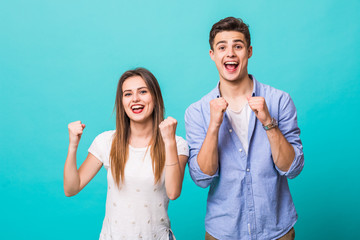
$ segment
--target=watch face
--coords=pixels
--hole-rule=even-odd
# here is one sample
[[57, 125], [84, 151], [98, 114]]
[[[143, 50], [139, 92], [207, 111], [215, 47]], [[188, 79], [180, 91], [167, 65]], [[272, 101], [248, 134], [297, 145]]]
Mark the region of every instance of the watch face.
[[277, 122], [275, 118], [272, 118], [271, 121], [271, 123], [266, 126], [264, 126], [262, 127], [266, 130], [269, 130], [278, 126]]
[[278, 125], [276, 119], [274, 118], [272, 118], [272, 124], [273, 126], [277, 126]]

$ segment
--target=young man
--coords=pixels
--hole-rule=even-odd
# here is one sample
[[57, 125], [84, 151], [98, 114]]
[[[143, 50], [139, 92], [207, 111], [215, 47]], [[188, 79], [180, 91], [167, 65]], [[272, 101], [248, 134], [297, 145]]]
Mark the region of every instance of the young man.
[[301, 171], [304, 164], [304, 160], [295, 106], [289, 94], [259, 82], [247, 71], [248, 59], [253, 55], [248, 26], [240, 19], [229, 17], [214, 24], [210, 33], [210, 57], [215, 63], [219, 73], [220, 80], [216, 88], [186, 110], [185, 118], [187, 137], [190, 147], [189, 169], [192, 178], [197, 185], [204, 188], [210, 186], [207, 203], [207, 211], [205, 221], [206, 234], [205, 239], [233, 240], [238, 239], [294, 239], [295, 235], [293, 227], [297, 219], [297, 215], [290, 192], [287, 179], [296, 177]]

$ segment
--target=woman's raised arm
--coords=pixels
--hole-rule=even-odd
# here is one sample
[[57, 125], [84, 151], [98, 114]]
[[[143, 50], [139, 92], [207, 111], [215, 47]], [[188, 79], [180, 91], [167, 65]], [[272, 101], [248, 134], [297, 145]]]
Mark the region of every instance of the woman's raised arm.
[[81, 191], [97, 173], [101, 168], [102, 162], [90, 153], [82, 164], [79, 169], [77, 169], [76, 158], [76, 154], [79, 142], [82, 134], [86, 124], [82, 124], [81, 121], [71, 122], [68, 126], [69, 132], [69, 144], [68, 153], [65, 164], [64, 169], [64, 189], [65, 195], [69, 197], [75, 195]]
[[182, 188], [182, 184], [184, 175], [184, 172], [186, 165], [188, 157], [183, 155], [178, 155], [177, 149], [176, 136], [176, 132], [177, 122], [173, 117], [169, 117], [160, 123], [159, 127], [165, 146], [165, 159], [166, 157], [165, 166], [165, 185], [167, 194], [170, 200], [174, 200], [180, 196]]

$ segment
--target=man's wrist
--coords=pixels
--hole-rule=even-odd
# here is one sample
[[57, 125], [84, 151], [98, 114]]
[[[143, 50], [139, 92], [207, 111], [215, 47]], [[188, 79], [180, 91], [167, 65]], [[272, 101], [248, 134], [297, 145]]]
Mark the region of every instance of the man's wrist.
[[270, 116], [269, 118], [262, 122], [263, 127], [264, 126], [268, 126], [267, 125], [271, 124], [272, 120], [272, 119]]
[[206, 132], [210, 133], [208, 132], [213, 133], [218, 133], [219, 130], [221, 125], [216, 124], [214, 123], [210, 123], [208, 129], [208, 131]]
[[278, 125], [278, 124], [275, 118], [271, 118], [271, 121], [267, 124], [263, 124], [263, 126], [264, 130], [268, 131], [269, 130], [277, 127]]

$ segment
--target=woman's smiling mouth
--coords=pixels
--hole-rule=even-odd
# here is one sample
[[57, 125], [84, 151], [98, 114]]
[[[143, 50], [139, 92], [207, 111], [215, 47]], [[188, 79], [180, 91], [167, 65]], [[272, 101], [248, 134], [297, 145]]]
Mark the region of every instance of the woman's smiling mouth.
[[132, 112], [136, 114], [138, 114], [142, 112], [144, 108], [144, 105], [143, 105], [135, 104], [137, 105], [132, 105], [131, 108]]

